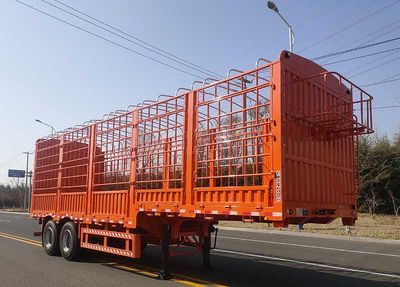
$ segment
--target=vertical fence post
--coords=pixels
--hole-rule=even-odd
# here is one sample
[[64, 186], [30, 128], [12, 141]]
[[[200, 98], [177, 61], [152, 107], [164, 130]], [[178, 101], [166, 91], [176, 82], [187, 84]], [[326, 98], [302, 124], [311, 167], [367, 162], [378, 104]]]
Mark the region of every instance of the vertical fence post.
[[89, 146], [88, 167], [87, 189], [86, 211], [86, 216], [91, 215], [92, 215], [93, 194], [94, 178], [95, 165], [96, 149], [96, 134], [97, 126], [98, 125], [94, 124], [89, 127]]
[[138, 110], [136, 109], [132, 111], [132, 135], [131, 144], [132, 142], [131, 151], [130, 176], [129, 184], [128, 214], [129, 218], [131, 218], [135, 217], [134, 211], [135, 195], [137, 176], [136, 170], [137, 164], [137, 157], [138, 135]]
[[196, 112], [197, 92], [193, 91], [186, 94], [185, 97], [186, 121], [186, 125], [184, 130], [185, 134], [185, 154], [184, 158], [185, 162], [184, 167], [185, 173], [184, 198], [183, 203], [190, 205], [194, 204], [193, 199], [194, 178], [195, 166], [195, 132], [196, 134], [195, 125], [196, 120], [197, 122]]
[[57, 175], [57, 197], [56, 210], [56, 214], [58, 214], [60, 213], [61, 205], [61, 201], [62, 181], [62, 168], [63, 156], [64, 142], [65, 134], [61, 134], [60, 136], [59, 153], [59, 157]]

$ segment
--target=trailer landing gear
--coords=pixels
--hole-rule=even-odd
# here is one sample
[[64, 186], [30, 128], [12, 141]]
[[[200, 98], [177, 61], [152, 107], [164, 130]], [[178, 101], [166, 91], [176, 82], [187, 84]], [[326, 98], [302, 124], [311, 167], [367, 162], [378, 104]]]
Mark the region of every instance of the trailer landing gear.
[[202, 267], [201, 269], [203, 270], [212, 271], [213, 269], [210, 263], [210, 257], [211, 241], [211, 237], [210, 232], [207, 237], [206, 235], [203, 239], [202, 254], [203, 262]]
[[169, 259], [170, 255], [169, 253], [169, 249], [171, 234], [171, 228], [170, 224], [164, 224], [162, 225], [161, 238], [161, 269], [159, 275], [159, 279], [162, 280], [167, 280], [171, 278], [169, 267]]

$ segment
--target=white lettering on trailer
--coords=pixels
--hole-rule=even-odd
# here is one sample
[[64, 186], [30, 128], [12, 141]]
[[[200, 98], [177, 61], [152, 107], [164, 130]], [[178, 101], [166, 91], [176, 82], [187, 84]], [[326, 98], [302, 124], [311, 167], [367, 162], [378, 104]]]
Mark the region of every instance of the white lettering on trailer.
[[281, 176], [280, 171], [276, 171], [276, 201], [281, 201]]

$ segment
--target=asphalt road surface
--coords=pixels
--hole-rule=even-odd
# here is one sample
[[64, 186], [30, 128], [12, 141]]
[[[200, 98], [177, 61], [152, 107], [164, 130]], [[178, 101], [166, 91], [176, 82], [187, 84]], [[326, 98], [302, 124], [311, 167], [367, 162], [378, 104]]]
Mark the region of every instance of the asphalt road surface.
[[324, 238], [312, 236], [301, 236], [224, 230], [220, 230], [217, 249], [212, 251], [213, 272], [200, 270], [201, 254], [173, 257], [171, 264], [173, 279], [169, 281], [161, 281], [156, 278], [158, 267], [160, 263], [158, 246], [147, 246], [143, 259], [132, 260], [88, 251], [80, 262], [69, 262], [60, 257], [48, 257], [41, 248], [40, 238], [32, 236], [34, 231], [39, 231], [39, 225], [27, 215], [20, 214], [0, 213], [0, 286], [39, 286], [43, 287], [82, 286], [192, 286], [196, 287], [207, 286], [322, 286], [400, 286], [400, 243], [390, 243]]

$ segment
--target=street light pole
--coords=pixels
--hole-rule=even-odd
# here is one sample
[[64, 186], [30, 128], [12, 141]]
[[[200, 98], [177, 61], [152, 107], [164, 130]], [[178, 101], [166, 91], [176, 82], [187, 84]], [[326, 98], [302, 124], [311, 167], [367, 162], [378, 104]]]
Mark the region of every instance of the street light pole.
[[295, 43], [295, 37], [294, 32], [291, 26], [284, 17], [280, 14], [279, 10], [274, 2], [270, 1], [268, 1], [267, 5], [269, 9], [270, 9], [277, 13], [287, 26], [288, 26], [289, 30], [289, 42], [290, 52], [293, 52], [293, 47]]
[[28, 176], [29, 161], [29, 157], [32, 153], [27, 151], [22, 153], [27, 155], [26, 167], [25, 178], [25, 179], [24, 199], [23, 200], [23, 208], [25, 211], [27, 204], [27, 198], [28, 180]]
[[45, 123], [38, 119], [35, 119], [35, 121], [51, 128], [52, 131], [51, 135], [52, 133], [52, 135], [56, 133], [56, 132], [53, 126], [49, 125], [50, 124]]
[[29, 178], [29, 183], [30, 181], [29, 187], [28, 202], [28, 211], [30, 211], [31, 204], [32, 188], [32, 179], [33, 173], [31, 170], [28, 174]]

